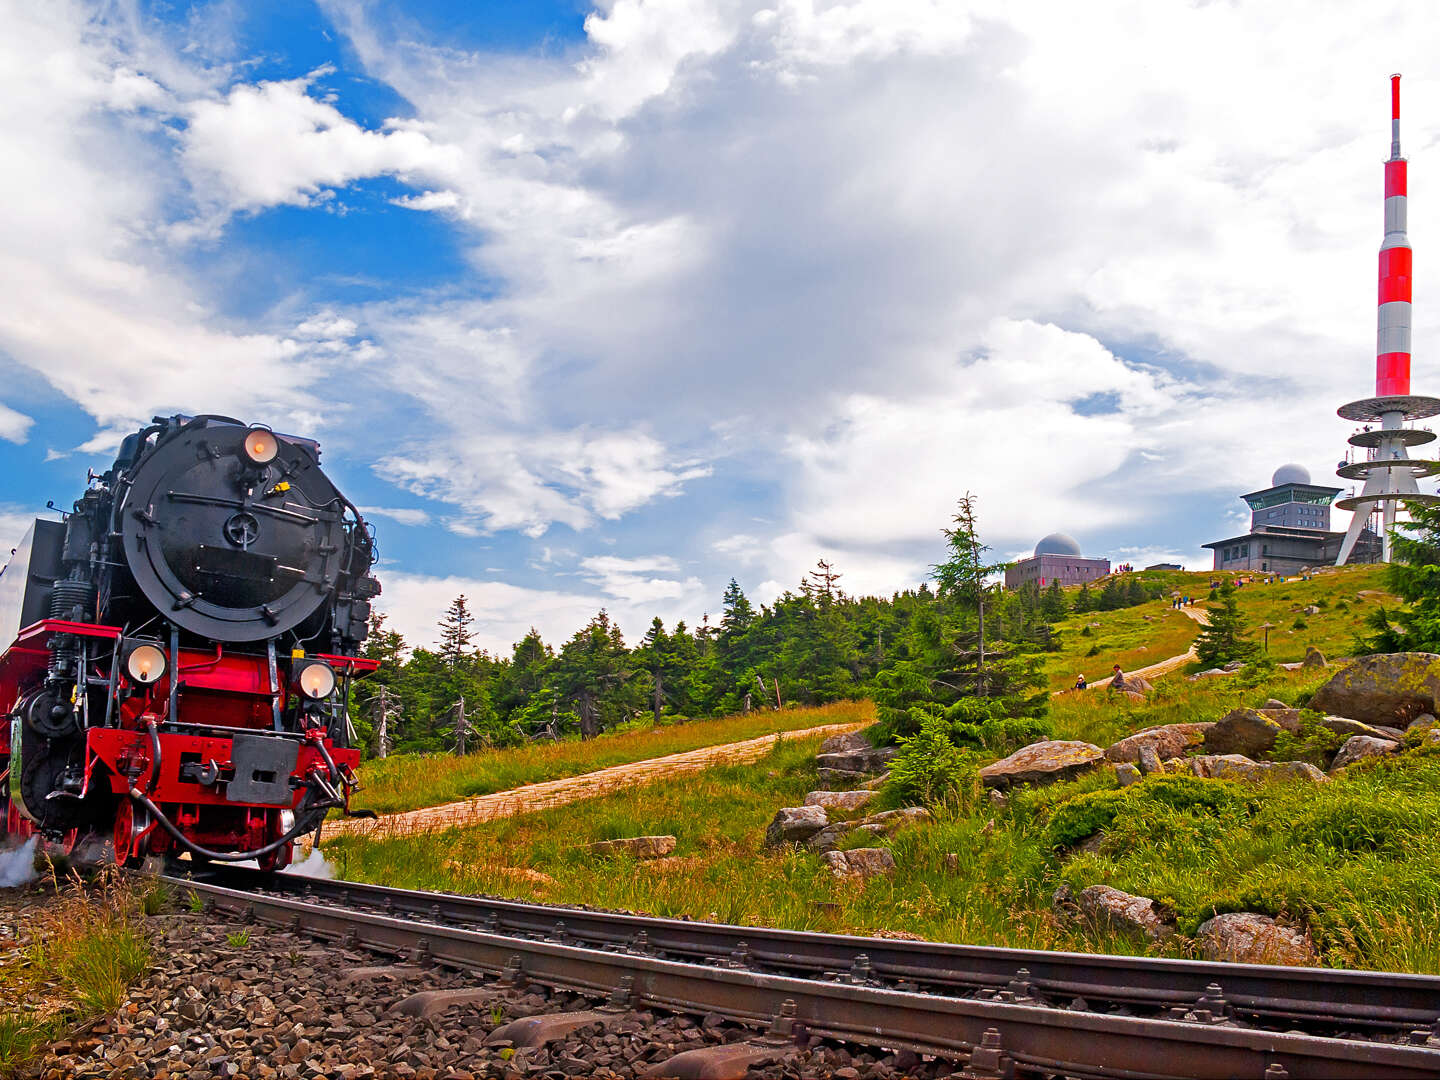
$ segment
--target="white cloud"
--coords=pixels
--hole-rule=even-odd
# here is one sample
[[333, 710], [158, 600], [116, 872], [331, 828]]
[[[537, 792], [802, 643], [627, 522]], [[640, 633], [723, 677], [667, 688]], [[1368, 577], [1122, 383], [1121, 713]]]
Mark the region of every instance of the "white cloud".
[[460, 204], [460, 196], [452, 191], [426, 191], [417, 195], [399, 197], [391, 200], [395, 205], [418, 211], [435, 211], [456, 209]]
[[0, 402], [0, 439], [19, 444], [27, 441], [30, 429], [34, 422], [32, 418], [5, 405]]
[[223, 99], [194, 101], [185, 109], [188, 121], [182, 136], [183, 160], [195, 189], [205, 191], [229, 211], [280, 205], [311, 206], [324, 189], [340, 187], [366, 177], [392, 175], [408, 181], [412, 178], [443, 178], [454, 174], [460, 165], [459, 149], [433, 142], [425, 131], [403, 120], [390, 120], [383, 131], [366, 130], [331, 105], [311, 95], [314, 79], [330, 72], [323, 69], [301, 79], [233, 85]]
[[382, 517], [406, 526], [423, 526], [429, 524], [432, 516], [426, 511], [418, 508], [400, 508], [361, 506], [359, 510], [366, 518]]
[[682, 598], [699, 600], [702, 583], [695, 577], [679, 578], [680, 567], [674, 559], [667, 556], [634, 557], [595, 556], [582, 559], [580, 563], [582, 575], [606, 594], [632, 606], [643, 606]]

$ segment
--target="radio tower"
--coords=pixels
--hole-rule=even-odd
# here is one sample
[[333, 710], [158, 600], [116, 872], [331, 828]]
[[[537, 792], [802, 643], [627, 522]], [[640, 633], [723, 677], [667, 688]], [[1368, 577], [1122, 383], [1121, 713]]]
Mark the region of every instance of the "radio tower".
[[1361, 494], [1336, 501], [1335, 507], [1354, 512], [1335, 564], [1345, 565], [1370, 518], [1378, 512], [1381, 517], [1382, 562], [1391, 560], [1391, 534], [1401, 502], [1440, 503], [1440, 496], [1419, 494], [1417, 479], [1440, 472], [1440, 462], [1408, 458], [1407, 447], [1427, 443], [1437, 438], [1432, 431], [1403, 426], [1410, 422], [1440, 414], [1440, 399], [1410, 394], [1412, 253], [1406, 231], [1407, 161], [1401, 156], [1399, 128], [1399, 74], [1391, 76], [1391, 156], [1385, 164], [1385, 235], [1379, 254], [1378, 328], [1375, 397], [1348, 403], [1337, 411], [1340, 417], [1365, 425], [1348, 439], [1350, 445], [1365, 449], [1364, 459], [1341, 465], [1336, 471], [1341, 478], [1365, 481]]

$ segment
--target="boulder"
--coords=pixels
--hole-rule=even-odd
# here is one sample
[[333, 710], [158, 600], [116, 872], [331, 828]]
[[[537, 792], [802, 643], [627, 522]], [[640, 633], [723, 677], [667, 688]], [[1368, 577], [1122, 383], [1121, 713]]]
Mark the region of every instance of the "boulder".
[[897, 752], [894, 747], [878, 748], [870, 747], [867, 742], [866, 748], [817, 754], [816, 762], [821, 778], [828, 781], [836, 779], [858, 781], [883, 771]]
[[1100, 926], [1145, 937], [1157, 941], [1171, 936], [1175, 931], [1156, 909], [1153, 899], [1134, 895], [1103, 885], [1093, 885], [1082, 890], [1074, 899], [1082, 914]]
[[1279, 708], [1263, 708], [1256, 711], [1279, 724], [1283, 729], [1292, 733], [1298, 733], [1300, 729], [1300, 710], [1283, 706]]
[[864, 832], [877, 836], [887, 836], [905, 825], [931, 821], [933, 817], [929, 810], [921, 807], [906, 807], [870, 815], [856, 821], [831, 823], [803, 841], [808, 849], [823, 853], [834, 850], [846, 836], [855, 831]]
[[846, 851], [831, 851], [822, 855], [822, 860], [837, 878], [864, 880], [876, 875], [887, 874], [894, 870], [895, 864], [893, 856], [889, 850], [882, 848], [859, 848]]
[[874, 748], [867, 738], [858, 732], [852, 732], [831, 736], [823, 741], [817, 752], [821, 755], [854, 751], [867, 751]]
[[1068, 780], [1095, 767], [1105, 759], [1104, 751], [1089, 742], [1065, 740], [1046, 740], [1026, 746], [1005, 758], [984, 767], [979, 771], [983, 784], [988, 787], [1006, 789], [1018, 784], [1040, 784]]
[[1153, 690], [1153, 685], [1147, 680], [1139, 675], [1122, 673], [1111, 680], [1108, 687], [1111, 691], [1143, 695]]
[[1321, 610], [1318, 606], [1312, 605], [1307, 605], [1303, 610], [1303, 614], [1312, 616], [1321, 614]]
[[1140, 772], [1145, 775], [1162, 772], [1161, 759], [1154, 745], [1145, 745], [1140, 748], [1137, 764]]
[[1414, 730], [1423, 728], [1436, 723], [1436, 718], [1433, 714], [1427, 713], [1423, 713], [1410, 722], [1407, 730]]
[[1379, 728], [1359, 721], [1337, 716], [1327, 716], [1320, 721], [1321, 726], [1332, 732], [1349, 736], [1361, 735], [1373, 738], [1384, 739], [1392, 738]]
[[1280, 925], [1271, 917], [1249, 912], [1234, 912], [1217, 916], [1201, 924], [1196, 933], [1196, 941], [1204, 960], [1235, 963], [1259, 963], [1298, 966], [1312, 965], [1317, 961], [1313, 944], [1308, 934]]
[[1338, 672], [1316, 692], [1311, 701], [1311, 708], [1377, 725], [1403, 727], [1422, 713], [1434, 713], [1440, 688], [1440, 654], [1411, 652], [1373, 655], [1359, 658]]
[[1110, 746], [1104, 753], [1111, 762], [1139, 763], [1141, 747], [1151, 746], [1162, 760], [1182, 755], [1188, 749], [1199, 744], [1213, 724], [1209, 723], [1178, 723], [1145, 729], [1118, 741]]
[[1335, 772], [1364, 759], [1391, 754], [1398, 749], [1398, 743], [1392, 740], [1361, 735], [1355, 735], [1348, 738], [1337, 753], [1331, 764], [1330, 771]]
[[1142, 774], [1136, 765], [1126, 762], [1121, 762], [1114, 765], [1115, 772], [1117, 781], [1120, 787], [1127, 787], [1141, 780]]
[[1194, 675], [1189, 676], [1187, 681], [1196, 681], [1202, 679], [1215, 678], [1222, 677], [1234, 674], [1234, 672], [1219, 668], [1212, 668], [1200, 672]]
[[1326, 781], [1328, 777], [1316, 767], [1305, 762], [1291, 761], [1277, 763], [1267, 762], [1257, 762], [1238, 754], [1221, 755], [1201, 755], [1188, 759], [1188, 765], [1195, 776], [1208, 779], [1259, 781], [1267, 779], [1306, 780], [1317, 783]]
[[1306, 667], [1327, 667], [1328, 663], [1323, 653], [1314, 646], [1307, 646], [1306, 651], [1301, 666]]
[[677, 841], [674, 835], [656, 835], [614, 839], [587, 844], [587, 851], [603, 855], [626, 855], [644, 859], [664, 857], [674, 853]]
[[803, 806], [779, 809], [766, 831], [765, 844], [771, 847], [777, 847], [789, 843], [801, 843], [827, 826], [829, 822], [826, 810], [818, 806]]
[[1262, 711], [1266, 711], [1278, 709], [1288, 709], [1289, 707], [1285, 702], [1272, 698], [1267, 700], [1265, 704], [1260, 707]]
[[829, 825], [810, 836], [804, 840], [804, 845], [807, 849], [820, 853], [833, 852], [855, 827], [852, 823], [841, 822]]
[[1221, 666], [1221, 670], [1227, 673], [1234, 673], [1240, 671], [1246, 666], [1244, 662], [1239, 660], [1233, 660]]
[[1205, 753], [1215, 755], [1241, 754], [1250, 757], [1271, 749], [1283, 728], [1279, 723], [1255, 709], [1237, 708], [1220, 719], [1204, 736], [1203, 747]]
[[806, 794], [803, 805], [808, 806], [819, 806], [829, 810], [851, 811], [862, 807], [876, 796], [876, 791], [863, 789], [839, 792], [825, 791], [814, 791]]

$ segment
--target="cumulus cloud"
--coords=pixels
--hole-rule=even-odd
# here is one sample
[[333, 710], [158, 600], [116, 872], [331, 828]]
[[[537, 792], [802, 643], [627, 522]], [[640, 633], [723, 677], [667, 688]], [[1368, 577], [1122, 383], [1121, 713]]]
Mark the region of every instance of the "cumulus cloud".
[[324, 68], [303, 78], [234, 85], [221, 99], [193, 101], [185, 110], [188, 121], [181, 137], [184, 163], [196, 188], [203, 188], [229, 211], [280, 205], [311, 206], [323, 190], [342, 186], [361, 178], [390, 175], [407, 178], [441, 178], [455, 174], [461, 160], [458, 148], [434, 143], [424, 131], [404, 120], [390, 120], [383, 131], [367, 130], [310, 92], [315, 79], [331, 72]]
[[682, 598], [698, 600], [702, 582], [696, 577], [679, 578], [680, 567], [673, 558], [666, 556], [632, 557], [594, 556], [581, 559], [580, 564], [583, 576], [601, 589], [607, 596], [614, 597], [630, 605], [643, 605]]

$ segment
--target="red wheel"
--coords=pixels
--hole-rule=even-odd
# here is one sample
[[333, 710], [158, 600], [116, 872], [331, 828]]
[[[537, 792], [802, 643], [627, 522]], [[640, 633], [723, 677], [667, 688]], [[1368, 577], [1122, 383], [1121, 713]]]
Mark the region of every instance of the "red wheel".
[[148, 826], [148, 813], [142, 808], [138, 809], [133, 801], [127, 798], [122, 800], [117, 808], [113, 838], [114, 860], [117, 865], [133, 868], [138, 867], [144, 861], [141, 839]]
[[67, 857], [73, 857], [80, 846], [81, 839], [84, 834], [83, 830], [77, 827], [65, 833], [60, 846], [61, 853]]
[[262, 871], [270, 872], [283, 870], [290, 864], [293, 852], [293, 844], [288, 844], [277, 850], [258, 857], [257, 864]]

